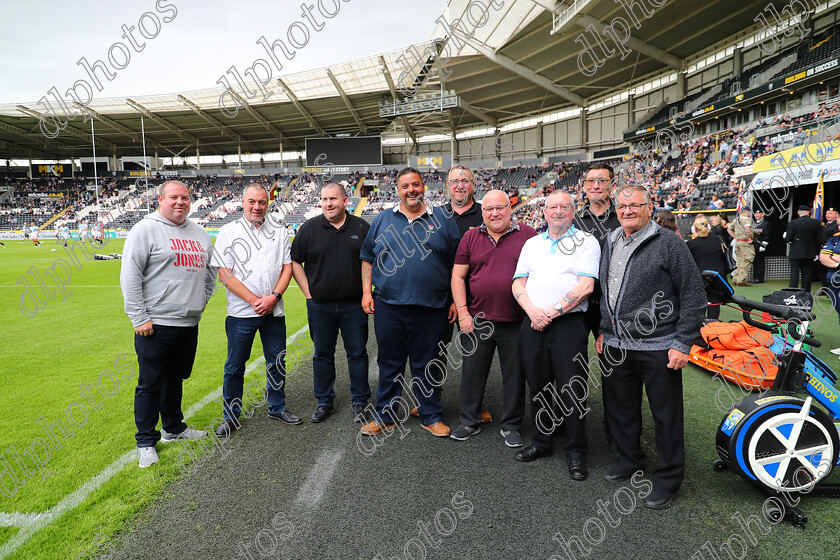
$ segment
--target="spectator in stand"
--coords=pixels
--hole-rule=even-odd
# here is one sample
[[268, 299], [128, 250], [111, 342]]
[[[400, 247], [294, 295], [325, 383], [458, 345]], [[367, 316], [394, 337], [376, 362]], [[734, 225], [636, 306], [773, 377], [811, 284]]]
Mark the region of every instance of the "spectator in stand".
[[707, 208], [709, 210], [718, 211], [722, 209], [724, 205], [723, 201], [715, 194], [712, 196]]
[[[712, 270], [726, 277], [726, 259], [725, 255], [726, 247], [714, 236], [709, 236], [709, 222], [703, 217], [698, 216], [693, 223], [693, 228], [697, 236], [687, 242], [687, 246], [700, 272], [707, 270]], [[720, 313], [721, 297], [714, 295], [706, 295], [709, 299], [706, 311], [706, 318], [713, 320], [718, 320]]]

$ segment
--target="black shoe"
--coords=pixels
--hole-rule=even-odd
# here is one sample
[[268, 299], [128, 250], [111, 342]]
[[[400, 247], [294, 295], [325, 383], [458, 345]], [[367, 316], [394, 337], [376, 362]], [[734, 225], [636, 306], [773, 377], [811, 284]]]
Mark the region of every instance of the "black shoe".
[[578, 481], [582, 481], [586, 480], [588, 475], [587, 468], [584, 461], [581, 459], [569, 459], [569, 471], [570, 477], [574, 480]]
[[620, 467], [619, 465], [613, 465], [607, 469], [603, 476], [605, 480], [613, 482], [620, 482], [628, 480], [635, 471]]
[[645, 499], [644, 504], [648, 509], [662, 510], [671, 507], [673, 500], [674, 494], [663, 490], [658, 490], [655, 487]]
[[328, 406], [323, 406], [319, 405], [313, 413], [310, 419], [312, 423], [320, 423], [330, 415], [334, 409], [332, 405]]
[[230, 433], [239, 429], [238, 422], [234, 420], [226, 417], [223, 421], [215, 431], [215, 435], [219, 437], [229, 437]]
[[551, 456], [553, 452], [552, 449], [543, 449], [537, 448], [531, 445], [516, 453], [515, 458], [517, 461], [524, 462], [530, 462], [546, 456]]
[[366, 414], [364, 405], [352, 405], [353, 418], [356, 423], [363, 424], [367, 424], [368, 422]]
[[280, 421], [286, 424], [297, 425], [302, 423], [302, 419], [286, 410], [278, 413], [268, 413], [268, 417], [272, 419]]

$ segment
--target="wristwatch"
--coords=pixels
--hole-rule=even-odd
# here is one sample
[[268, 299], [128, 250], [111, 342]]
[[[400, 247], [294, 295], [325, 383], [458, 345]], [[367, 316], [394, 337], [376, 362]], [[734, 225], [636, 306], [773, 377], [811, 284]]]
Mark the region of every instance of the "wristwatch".
[[561, 316], [565, 314], [565, 313], [562, 308], [562, 302], [556, 302], [553, 306], [554, 309], [559, 312]]
[[282, 295], [278, 292], [272, 292], [272, 293], [278, 301], [282, 298]]

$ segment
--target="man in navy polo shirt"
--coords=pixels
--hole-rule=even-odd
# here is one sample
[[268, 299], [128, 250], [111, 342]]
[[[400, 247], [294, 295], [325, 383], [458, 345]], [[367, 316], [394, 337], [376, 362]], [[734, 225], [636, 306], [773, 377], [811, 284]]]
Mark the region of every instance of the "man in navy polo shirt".
[[371, 395], [368, 380], [369, 359], [366, 347], [368, 339], [368, 319], [360, 304], [362, 293], [359, 259], [362, 244], [370, 228], [368, 222], [346, 211], [347, 196], [342, 185], [331, 181], [321, 188], [321, 215], [306, 221], [298, 231], [291, 248], [292, 268], [293, 275], [306, 298], [310, 334], [314, 344], [313, 371], [314, 394], [318, 404], [310, 419], [314, 423], [322, 422], [334, 409], [335, 349], [340, 329], [347, 356], [353, 417], [357, 423], [365, 423], [364, 409]]
[[[456, 222], [439, 208], [435, 210], [424, 202], [425, 185], [418, 170], [406, 167], [397, 176], [397, 190], [400, 203], [391, 210], [384, 210], [377, 215], [363, 244], [360, 256], [362, 263], [363, 310], [374, 315], [374, 325], [378, 346], [379, 383], [374, 420], [361, 428], [361, 434], [373, 436], [385, 430], [389, 431], [408, 418], [413, 402], [402, 396], [404, 387], [408, 390], [407, 398], [416, 401], [423, 428], [438, 437], [449, 437], [450, 430], [442, 421], [442, 406], [439, 388], [445, 378], [445, 371], [436, 371], [438, 344], [443, 337], [448, 311], [454, 319], [454, 305], [448, 306], [451, 272], [460, 237]], [[410, 362], [412, 379], [409, 385], [404, 377], [407, 358]]]
[[[585, 431], [586, 398], [588, 394], [587, 379], [587, 346], [588, 332], [586, 318], [587, 300], [599, 275], [600, 245], [595, 237], [573, 227], [574, 205], [568, 192], [560, 190], [547, 195], [544, 213], [548, 227], [546, 232], [527, 241], [520, 255], [513, 281], [513, 295], [527, 315], [521, 326], [521, 348], [526, 376], [532, 397], [532, 444], [516, 454], [517, 461], [528, 462], [552, 454], [552, 435], [557, 425], [565, 424], [567, 444], [565, 450], [571, 478], [580, 481], [587, 479], [586, 456], [588, 449]], [[564, 416], [558, 418], [554, 411], [556, 400]]]
[[[481, 431], [483, 396], [494, 353], [498, 349], [503, 389], [503, 410], [500, 421], [501, 433], [508, 447], [521, 447], [522, 440], [519, 430], [524, 414], [525, 384], [519, 349], [520, 327], [525, 314], [513, 297], [510, 286], [520, 252], [527, 239], [537, 234], [530, 226], [511, 220], [511, 205], [507, 194], [500, 190], [491, 190], [485, 196], [482, 203], [483, 223], [478, 227], [466, 232], [459, 245], [452, 276], [451, 285], [460, 327], [459, 338], [470, 336], [471, 340], [464, 354], [460, 392], [460, 426], [449, 435], [453, 440], [464, 441]], [[469, 296], [466, 290], [469, 281]]]

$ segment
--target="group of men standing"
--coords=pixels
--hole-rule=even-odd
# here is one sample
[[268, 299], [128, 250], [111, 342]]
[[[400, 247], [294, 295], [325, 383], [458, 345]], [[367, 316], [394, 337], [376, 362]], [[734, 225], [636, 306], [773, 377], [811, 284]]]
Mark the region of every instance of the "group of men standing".
[[[240, 427], [245, 366], [257, 331], [265, 353], [269, 417], [290, 425], [302, 423], [285, 405], [285, 326], [282, 296], [293, 276], [305, 297], [313, 350], [315, 410], [309, 420], [320, 423], [334, 411], [335, 349], [339, 331], [347, 353], [353, 418], [361, 424], [360, 437], [389, 433], [415, 414], [432, 435], [464, 441], [478, 434], [491, 416], [483, 408], [484, 392], [493, 356], [498, 350], [502, 380], [501, 436], [508, 447], [522, 447], [515, 459], [526, 463], [551, 454], [554, 429], [564, 424], [569, 475], [574, 481], [587, 479], [586, 402], [590, 384], [597, 385], [588, 355], [589, 332], [595, 337], [602, 379], [607, 433], [618, 460], [603, 476], [610, 481], [624, 481], [644, 465], [640, 444], [642, 387], [646, 387], [655, 426], [659, 462], [645, 506], [658, 509], [669, 507], [683, 477], [684, 459], [681, 371], [703, 318], [706, 302], [700, 277], [684, 242], [652, 221], [650, 194], [642, 187], [617, 188], [611, 167], [595, 163], [583, 179], [588, 206], [576, 217], [573, 199], [566, 191], [551, 192], [546, 199], [547, 231], [540, 235], [514, 218], [507, 194], [490, 190], [479, 205], [473, 198], [474, 180], [471, 170], [457, 165], [446, 177], [451, 202], [442, 208], [424, 203], [425, 184], [419, 171], [406, 167], [397, 177], [399, 204], [378, 214], [371, 225], [347, 212], [343, 186], [329, 182], [321, 188], [321, 215], [303, 223], [294, 241], [269, 215], [266, 188], [252, 183], [243, 192], [243, 217], [222, 227], [214, 249], [205, 231], [188, 220], [190, 193], [182, 183], [170, 180], [159, 188], [160, 209], [133, 228], [126, 243], [121, 278], [126, 310], [134, 326], [140, 373], [134, 400], [141, 468], [157, 462], [155, 443], [204, 437], [206, 432], [186, 428], [180, 408], [182, 382], [190, 373], [195, 354], [198, 320], [214, 289], [216, 269], [227, 290], [227, 360], [225, 365], [223, 421], [215, 431], [224, 438]], [[461, 366], [458, 427], [451, 431], [443, 421], [441, 390], [449, 369]], [[374, 405], [368, 405], [367, 315], [373, 315], [379, 381]], [[531, 444], [524, 448], [520, 430], [525, 411], [525, 382], [531, 394]], [[154, 429], [160, 417], [163, 434]]]

